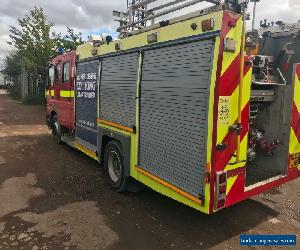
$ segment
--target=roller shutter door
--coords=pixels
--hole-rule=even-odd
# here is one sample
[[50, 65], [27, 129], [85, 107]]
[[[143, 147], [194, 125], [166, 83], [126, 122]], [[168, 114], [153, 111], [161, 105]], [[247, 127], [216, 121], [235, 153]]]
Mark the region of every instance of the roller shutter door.
[[99, 60], [84, 62], [79, 62], [77, 65], [76, 75], [75, 96], [75, 103], [76, 125], [76, 137], [77, 141], [88, 148], [93, 151], [97, 151], [97, 88], [98, 74]]
[[100, 115], [101, 119], [131, 128], [135, 127], [136, 119], [136, 87], [138, 67], [138, 53], [133, 53], [131, 54], [115, 56], [103, 59], [102, 66], [102, 70], [100, 90]]
[[208, 102], [213, 50], [214, 44], [212, 40], [206, 40], [164, 48], [150, 50], [145, 52], [143, 61], [141, 87], [140, 128], [139, 151], [139, 166], [143, 169], [167, 182], [196, 197], [202, 197], [204, 194], [204, 180], [206, 161], [207, 122], [208, 110]]

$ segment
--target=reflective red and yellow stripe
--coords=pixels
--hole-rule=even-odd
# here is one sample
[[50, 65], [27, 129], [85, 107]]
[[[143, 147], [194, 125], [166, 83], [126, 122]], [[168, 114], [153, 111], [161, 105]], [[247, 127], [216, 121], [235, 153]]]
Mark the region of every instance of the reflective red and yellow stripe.
[[[215, 112], [213, 138], [215, 145], [221, 144], [226, 145], [225, 150], [219, 150], [215, 147], [213, 151], [212, 162], [212, 166], [213, 172], [217, 172], [228, 171], [226, 206], [227, 206], [239, 200], [243, 194], [244, 190], [245, 174], [244, 166], [247, 154], [248, 135], [249, 125], [249, 111], [250, 107], [249, 103], [251, 87], [250, 88], [252, 71], [250, 62], [245, 64], [243, 75], [243, 89], [239, 90], [239, 86], [241, 82], [240, 76], [241, 60], [240, 47], [241, 49], [241, 37], [243, 25], [242, 17], [235, 18], [235, 16], [224, 16], [224, 23], [236, 23], [231, 29], [224, 29], [221, 37], [233, 39], [236, 43], [236, 52], [227, 52], [222, 48], [222, 54], [219, 55], [219, 62], [222, 62], [219, 66], [219, 78], [217, 82], [215, 94], [215, 102], [219, 104], [215, 106], [214, 114]], [[237, 153], [237, 144], [238, 140], [236, 132], [230, 130], [229, 128], [238, 122], [239, 112], [239, 96], [240, 92], [242, 93], [241, 100], [241, 117], [242, 129], [240, 139], [239, 155], [241, 162], [237, 163], [236, 155]]]
[[300, 169], [300, 164], [292, 164], [291, 159], [295, 158], [295, 157], [299, 158], [300, 150], [300, 64], [296, 64], [298, 65], [295, 65], [294, 78], [294, 100], [292, 106], [292, 116], [291, 123], [290, 144], [289, 150], [290, 158], [290, 167], [298, 167], [299, 171]]
[[[252, 73], [251, 64], [248, 64], [246, 59], [246, 63], [244, 73], [242, 96], [241, 111], [241, 120], [242, 128], [240, 138], [240, 146], [239, 150], [240, 158], [240, 162], [233, 165], [227, 165], [225, 168], [228, 174], [226, 196], [226, 206], [231, 205], [241, 200], [243, 196], [245, 183], [245, 166], [247, 158], [248, 138], [249, 127], [250, 99], [251, 85]], [[236, 161], [236, 157], [232, 157], [231, 161]], [[236, 151], [233, 153], [236, 154]]]

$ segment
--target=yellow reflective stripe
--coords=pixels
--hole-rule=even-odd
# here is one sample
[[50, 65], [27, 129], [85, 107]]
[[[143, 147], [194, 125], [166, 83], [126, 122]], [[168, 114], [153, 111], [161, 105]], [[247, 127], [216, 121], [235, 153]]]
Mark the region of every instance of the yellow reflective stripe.
[[119, 129], [124, 130], [128, 132], [134, 133], [134, 129], [129, 127], [128, 127], [112, 122], [101, 119], [97, 119], [97, 122], [101, 123], [99, 124], [103, 124], [105, 125], [114, 127]]
[[136, 165], [136, 170], [140, 173], [152, 179], [166, 187], [189, 199], [196, 203], [201, 205], [203, 202], [203, 201], [196, 197], [184, 191], [179, 188], [176, 187], [152, 174], [144, 170], [137, 166]]
[[45, 96], [54, 96], [54, 90], [46, 90], [45, 92]]
[[75, 142], [74, 146], [75, 148], [89, 156], [95, 160], [98, 160], [97, 154], [84, 146], [77, 142]]
[[60, 96], [66, 98], [74, 98], [74, 91], [73, 90], [69, 91], [71, 90], [61, 90], [60, 92]]

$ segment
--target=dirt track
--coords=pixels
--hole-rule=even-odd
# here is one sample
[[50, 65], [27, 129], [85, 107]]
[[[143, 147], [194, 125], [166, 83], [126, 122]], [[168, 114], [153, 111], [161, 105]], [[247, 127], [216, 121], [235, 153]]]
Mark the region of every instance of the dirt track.
[[239, 249], [239, 235], [243, 233], [258, 234], [295, 234], [300, 235], [300, 179], [289, 183], [280, 188], [210, 216], [204, 215], [150, 190], [137, 194], [117, 194], [110, 189], [102, 171], [94, 161], [66, 145], [57, 145], [44, 124], [44, 107], [21, 105], [2, 93], [0, 97], [0, 249], [23, 249], [38, 250], [80, 249], [85, 250], [104, 249], [232, 249]]

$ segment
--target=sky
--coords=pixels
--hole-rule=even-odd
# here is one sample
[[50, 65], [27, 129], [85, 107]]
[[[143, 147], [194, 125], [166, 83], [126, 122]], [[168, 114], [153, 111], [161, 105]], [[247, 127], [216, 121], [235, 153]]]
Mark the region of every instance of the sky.
[[[55, 31], [64, 33], [67, 26], [71, 27], [78, 31], [82, 32], [86, 38], [89, 34], [109, 33], [113, 34], [117, 28], [117, 23], [113, 21], [112, 10], [126, 11], [126, 0], [62, 0], [58, 1], [52, 0], [0, 0], [0, 60], [3, 59], [11, 48], [7, 43], [9, 40], [9, 30], [11, 25], [17, 26], [17, 19], [29, 13], [29, 11], [35, 5], [39, 6], [43, 8], [49, 20], [55, 22]], [[259, 21], [267, 18], [270, 21], [276, 21], [297, 22], [300, 18], [300, 0], [262, 0], [257, 4], [256, 25], [259, 26]], [[250, 4], [249, 11], [251, 13], [253, 4]], [[192, 10], [197, 10], [201, 5], [193, 8]], [[183, 12], [192, 11], [189, 8]], [[176, 15], [185, 14], [182, 12]], [[159, 0], [165, 2], [169, 0]], [[248, 27], [251, 26], [249, 21]]]

